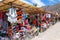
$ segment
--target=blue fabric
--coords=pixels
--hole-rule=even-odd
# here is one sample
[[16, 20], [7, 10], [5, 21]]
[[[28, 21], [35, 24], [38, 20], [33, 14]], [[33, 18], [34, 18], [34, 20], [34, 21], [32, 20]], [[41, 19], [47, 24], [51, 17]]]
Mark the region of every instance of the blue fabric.
[[23, 19], [26, 19], [27, 17], [27, 15], [25, 14], [23, 14]]
[[6, 34], [6, 31], [2, 31], [3, 34]]
[[23, 15], [23, 19], [26, 19], [27, 18], [26, 14], [24, 17]]
[[8, 24], [6, 23], [8, 22], [4, 22], [3, 25], [3, 29], [6, 29]]

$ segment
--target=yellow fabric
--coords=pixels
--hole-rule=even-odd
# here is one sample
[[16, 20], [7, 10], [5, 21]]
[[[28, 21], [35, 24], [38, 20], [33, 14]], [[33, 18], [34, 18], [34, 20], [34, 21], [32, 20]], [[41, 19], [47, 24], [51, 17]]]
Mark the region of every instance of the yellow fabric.
[[38, 28], [34, 27], [30, 30], [33, 31], [34, 34], [37, 30], [37, 29]]
[[34, 32], [38, 31], [37, 30], [35, 26], [34, 28]]

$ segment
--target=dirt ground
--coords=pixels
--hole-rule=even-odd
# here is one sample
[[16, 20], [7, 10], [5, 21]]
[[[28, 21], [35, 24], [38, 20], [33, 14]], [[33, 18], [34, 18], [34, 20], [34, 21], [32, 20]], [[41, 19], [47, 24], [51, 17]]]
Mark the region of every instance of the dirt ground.
[[31, 40], [60, 40], [60, 22], [57, 22], [56, 24], [52, 26], [44, 32], [39, 34], [39, 36], [37, 36]]

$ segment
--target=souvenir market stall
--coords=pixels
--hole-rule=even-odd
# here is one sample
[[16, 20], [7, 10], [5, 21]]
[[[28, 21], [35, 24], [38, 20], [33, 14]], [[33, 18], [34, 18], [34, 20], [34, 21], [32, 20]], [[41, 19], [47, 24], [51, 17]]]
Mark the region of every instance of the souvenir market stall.
[[[22, 18], [22, 16], [17, 16], [17, 15], [20, 15], [19, 7], [20, 9], [23, 9], [24, 12], [28, 14], [32, 14], [32, 13], [35, 14], [35, 13], [39, 13], [40, 12], [41, 13], [41, 12], [44, 12], [45, 11], [37, 7], [34, 6], [31, 6], [31, 5], [24, 3], [18, 0], [3, 0], [0, 2], [0, 10], [1, 10], [3, 11], [6, 12], [6, 11], [9, 11], [9, 12], [7, 12], [8, 18], [10, 18], [8, 19], [12, 23], [12, 21], [16, 22], [18, 18], [19, 19], [19, 18]], [[11, 20], [11, 17], [14, 15], [14, 18], [12, 18], [13, 20]], [[17, 16], [17, 19], [15, 18]], [[15, 19], [16, 21], [14, 21]], [[18, 12], [17, 12], [18, 9]], [[15, 11], [13, 12], [13, 11]], [[14, 13], [14, 12], [16, 12]], [[36, 12], [34, 13], [34, 12]], [[16, 14], [16, 13], [18, 13]], [[12, 10], [13, 9], [13, 10]]]
[[[13, 35], [15, 35], [12, 33], [16, 33], [20, 32], [22, 28], [23, 30], [26, 29], [27, 29], [28, 32], [26, 32], [31, 34], [29, 35], [38, 35], [40, 30], [40, 32], [42, 32], [46, 30], [50, 24], [52, 19], [52, 17], [54, 17], [59, 16], [57, 14], [53, 14], [50, 12], [48, 12], [44, 10], [41, 8], [27, 4], [22, 2], [18, 0], [4, 0], [0, 2], [0, 27], [1, 25], [0, 29], [0, 31], [2, 26], [4, 31], [5, 29], [5, 31], [9, 36], [10, 34], [10, 39], [12, 40], [13, 39]], [[56, 16], [51, 16], [54, 15]], [[55, 20], [55, 19], [54, 18], [54, 20]], [[14, 31], [15, 32], [13, 32], [13, 31]], [[33, 32], [32, 33], [32, 31], [33, 31]], [[0, 35], [1, 35], [1, 34], [0, 33]]]

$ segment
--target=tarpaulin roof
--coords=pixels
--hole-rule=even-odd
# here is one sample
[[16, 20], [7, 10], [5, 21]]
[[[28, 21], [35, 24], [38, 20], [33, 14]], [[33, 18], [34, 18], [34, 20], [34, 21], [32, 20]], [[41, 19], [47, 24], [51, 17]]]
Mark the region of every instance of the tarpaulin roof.
[[25, 11], [26, 12], [30, 13], [29, 12], [35, 13], [33, 12], [46, 12], [40, 8], [39, 8], [35, 6], [30, 5], [22, 2], [18, 0], [2, 0], [0, 3], [0, 10], [7, 10], [12, 6], [8, 4], [11, 2], [12, 2], [12, 4], [16, 9], [19, 8], [23, 8]]

